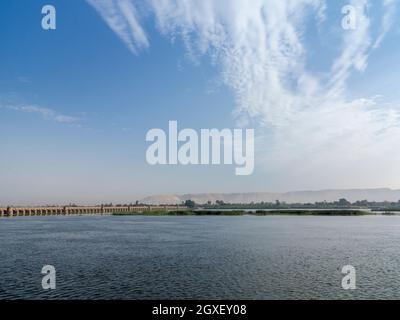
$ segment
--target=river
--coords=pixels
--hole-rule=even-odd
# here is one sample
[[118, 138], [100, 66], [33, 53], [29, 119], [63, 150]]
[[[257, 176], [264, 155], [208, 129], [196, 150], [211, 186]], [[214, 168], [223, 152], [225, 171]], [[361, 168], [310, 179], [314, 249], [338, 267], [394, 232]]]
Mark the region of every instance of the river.
[[[281, 216], [195, 217], [85, 216], [25, 217], [0, 219], [0, 299], [275, 299], [400, 299], [400, 216], [327, 217], [317, 216]], [[53, 265], [56, 270], [56, 290], [43, 290], [41, 285], [42, 277], [41, 270], [44, 265]], [[343, 290], [341, 283], [344, 276], [341, 272], [344, 265], [353, 265], [356, 270], [356, 290]]]

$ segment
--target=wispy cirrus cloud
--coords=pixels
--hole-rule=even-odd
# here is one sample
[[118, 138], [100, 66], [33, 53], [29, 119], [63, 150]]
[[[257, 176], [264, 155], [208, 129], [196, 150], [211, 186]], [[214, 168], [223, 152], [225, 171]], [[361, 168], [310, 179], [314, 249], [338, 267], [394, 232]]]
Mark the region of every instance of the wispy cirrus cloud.
[[[317, 73], [310, 66], [310, 51], [306, 39], [311, 25], [318, 30], [324, 23], [333, 23], [326, 19], [326, 9], [330, 4], [325, 0], [298, 0], [294, 1], [246, 0], [146, 0], [147, 10], [152, 12], [156, 25], [162, 34], [173, 39], [181, 38], [191, 56], [206, 55], [220, 69], [222, 82], [230, 88], [235, 97], [236, 103], [234, 114], [241, 124], [251, 121], [258, 123], [260, 127], [258, 131], [259, 160], [270, 173], [285, 172], [287, 177], [311, 181], [310, 174], [326, 178], [327, 184], [337, 179], [352, 180], [364, 183], [382, 181], [395, 183], [394, 179], [399, 173], [400, 151], [391, 151], [391, 158], [382, 158], [381, 154], [389, 151], [400, 138], [400, 119], [399, 106], [380, 103], [379, 97], [369, 97], [349, 98], [348, 91], [350, 77], [356, 72], [363, 72], [367, 67], [370, 54], [378, 49], [392, 25], [398, 2], [394, 0], [384, 0], [381, 6], [383, 15], [375, 25], [365, 9], [371, 4], [369, 0], [351, 0], [347, 3], [356, 8], [357, 26], [355, 30], [340, 30], [341, 43], [336, 56], [332, 58], [327, 69]], [[98, 11], [101, 4], [106, 23], [110, 24], [109, 16], [114, 17], [117, 25], [126, 25], [126, 10], [118, 8], [115, 0], [103, 1], [88, 0]], [[142, 37], [140, 41], [135, 41], [135, 49], [149, 46], [149, 40]], [[129, 29], [131, 34], [145, 34], [143, 29], [136, 26]], [[135, 7], [135, 1], [124, 0], [123, 2]], [[377, 37], [373, 35], [372, 27], [379, 30]], [[135, 23], [138, 23], [137, 10], [132, 10], [135, 14]], [[131, 49], [134, 45], [124, 40]], [[365, 177], [368, 171], [371, 181]], [[340, 20], [336, 22], [340, 27]]]
[[87, 0], [98, 12], [106, 22], [111, 29], [115, 32], [130, 50], [134, 53], [138, 53], [139, 50], [149, 46], [148, 38], [144, 30], [141, 26], [138, 20], [138, 16], [136, 8], [133, 2], [129, 0]]
[[39, 107], [34, 105], [17, 105], [19, 106], [11, 105], [5, 105], [4, 108], [10, 109], [16, 111], [28, 113], [34, 113], [38, 114], [43, 117], [43, 118], [61, 123], [71, 124], [79, 122], [80, 120], [79, 118], [60, 114], [53, 110], [48, 108]]
[[384, 15], [382, 19], [380, 33], [376, 39], [374, 44], [373, 47], [375, 49], [379, 47], [384, 39], [384, 38], [387, 33], [392, 27], [395, 21], [395, 19], [396, 9], [398, 4], [398, 0], [383, 0], [384, 11]]

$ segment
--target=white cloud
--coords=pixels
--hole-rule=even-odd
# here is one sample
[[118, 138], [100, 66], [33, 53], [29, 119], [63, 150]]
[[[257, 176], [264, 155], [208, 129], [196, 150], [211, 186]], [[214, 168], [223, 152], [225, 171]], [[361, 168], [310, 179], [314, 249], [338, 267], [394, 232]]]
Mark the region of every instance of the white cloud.
[[398, 0], [383, 0], [383, 4], [385, 11], [382, 21], [381, 26], [381, 31], [374, 44], [374, 49], [378, 48], [381, 44], [387, 32], [390, 30], [394, 23], [395, 19], [396, 7], [398, 3]]
[[[379, 34], [374, 38], [371, 31], [371, 21], [365, 9], [369, 4], [369, 0], [350, 0], [349, 4], [357, 8], [357, 30], [341, 30], [342, 44], [339, 55], [331, 61], [331, 67], [322, 74], [317, 74], [310, 69], [308, 63], [309, 53], [306, 44], [306, 26], [313, 25], [318, 28], [324, 23], [333, 23], [326, 20], [326, 7], [330, 4], [323, 0], [296, 0], [280, 1], [258, 0], [148, 0], [148, 9], [153, 12], [159, 30], [163, 34], [174, 39], [181, 38], [192, 56], [209, 55], [213, 63], [220, 67], [222, 80], [232, 91], [236, 100], [235, 116], [241, 124], [250, 120], [259, 122], [258, 138], [259, 152], [258, 160], [271, 174], [278, 172], [287, 177], [296, 177], [297, 181], [316, 181], [323, 178], [334, 186], [338, 178], [347, 183], [363, 183], [367, 185], [383, 181], [400, 186], [394, 179], [399, 173], [400, 151], [394, 151], [393, 146], [400, 140], [399, 113], [394, 106], [382, 105], [377, 97], [365, 97], [353, 100], [347, 97], [348, 82], [353, 72], [362, 72], [367, 68], [369, 56], [373, 49], [378, 49], [392, 24], [397, 1], [385, 0], [382, 6], [384, 13]], [[102, 14], [109, 25], [110, 15], [121, 25], [125, 18], [124, 10], [116, 10], [115, 1], [102, 1], [109, 10]], [[137, 40], [135, 48], [148, 46], [147, 37], [145, 42]], [[129, 31], [136, 35], [137, 26]], [[310, 179], [310, 173], [320, 178]], [[390, 152], [390, 158], [381, 156]], [[124, 40], [129, 46], [134, 47], [129, 41]]]
[[137, 53], [141, 49], [148, 47], [149, 43], [145, 32], [141, 26], [138, 20], [136, 8], [130, 0], [87, 0], [99, 13], [109, 26], [121, 39], [133, 53]]
[[335, 95], [342, 94], [348, 84], [346, 82], [353, 70], [362, 71], [367, 67], [368, 54], [371, 48], [370, 27], [370, 22], [364, 11], [368, 1], [366, 0], [353, 0], [349, 3], [356, 9], [356, 17], [357, 21], [355, 30], [348, 30], [344, 31], [342, 54], [337, 58], [333, 64], [330, 77], [329, 78], [329, 95]]
[[30, 113], [36, 113], [42, 116], [43, 118], [55, 121], [61, 123], [69, 123], [69, 124], [78, 122], [79, 118], [74, 117], [60, 114], [51, 109], [36, 106], [32, 105], [22, 105], [18, 106], [12, 105], [6, 105], [5, 108], [10, 109], [16, 111]]

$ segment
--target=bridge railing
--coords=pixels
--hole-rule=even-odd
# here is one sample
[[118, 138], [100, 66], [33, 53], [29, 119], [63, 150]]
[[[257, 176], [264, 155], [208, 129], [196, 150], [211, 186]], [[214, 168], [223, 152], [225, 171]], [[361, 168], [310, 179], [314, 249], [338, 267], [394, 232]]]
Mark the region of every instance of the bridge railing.
[[5, 208], [0, 207], [0, 217], [29, 216], [37, 216], [60, 215], [96, 215], [100, 214], [104, 215], [116, 213], [131, 213], [135, 212], [158, 211], [165, 211], [184, 210], [188, 208], [181, 206], [155, 206], [148, 205], [144, 206], [70, 206], [48, 207], [9, 207]]

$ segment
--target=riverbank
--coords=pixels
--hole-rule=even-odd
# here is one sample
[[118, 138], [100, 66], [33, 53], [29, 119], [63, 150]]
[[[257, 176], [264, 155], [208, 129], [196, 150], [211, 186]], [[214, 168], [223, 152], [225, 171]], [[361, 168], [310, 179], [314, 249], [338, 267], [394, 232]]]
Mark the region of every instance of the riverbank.
[[143, 212], [117, 213], [113, 213], [113, 215], [118, 216], [242, 216], [248, 213], [244, 211], [234, 211], [236, 210], [229, 211], [197, 210], [181, 210], [177, 211], [153, 211]]
[[285, 215], [292, 216], [357, 216], [374, 215], [377, 214], [369, 211], [355, 210], [259, 210], [255, 211], [237, 210], [183, 210], [181, 211], [162, 211], [140, 212], [122, 212], [112, 213], [116, 216], [242, 216], [246, 215], [263, 216]]

